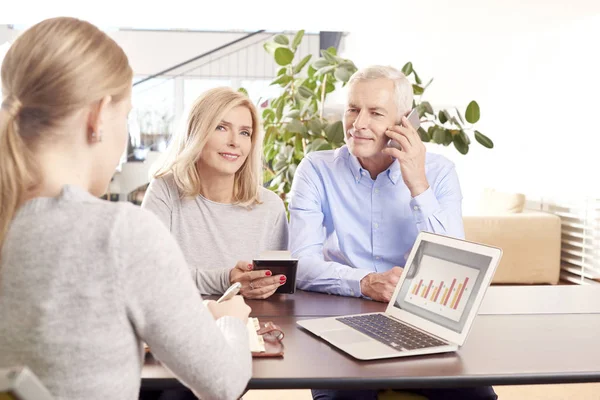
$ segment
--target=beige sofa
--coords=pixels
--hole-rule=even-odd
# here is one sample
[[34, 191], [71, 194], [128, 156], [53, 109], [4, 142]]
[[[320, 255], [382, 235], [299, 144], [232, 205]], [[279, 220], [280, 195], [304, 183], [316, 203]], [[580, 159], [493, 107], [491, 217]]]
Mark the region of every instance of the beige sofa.
[[557, 284], [559, 280], [560, 268], [561, 234], [561, 221], [559, 217], [549, 213], [524, 210], [525, 196], [518, 194], [501, 193], [487, 188], [482, 197], [478, 212], [473, 215], [467, 215], [463, 217], [466, 239], [499, 247], [503, 249], [503, 255], [493, 280], [493, 284]]

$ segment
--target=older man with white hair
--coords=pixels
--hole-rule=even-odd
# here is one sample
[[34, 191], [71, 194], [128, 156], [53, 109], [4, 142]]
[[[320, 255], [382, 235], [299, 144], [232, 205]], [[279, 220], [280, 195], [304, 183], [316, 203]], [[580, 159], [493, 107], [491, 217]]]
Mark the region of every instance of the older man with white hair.
[[[290, 251], [299, 259], [297, 287], [304, 290], [359, 297], [385, 302], [389, 301], [399, 280], [408, 255], [420, 230], [463, 238], [462, 195], [457, 174], [453, 163], [439, 154], [428, 153], [418, 133], [406, 118], [413, 106], [412, 85], [401, 71], [387, 66], [371, 66], [357, 71], [350, 79], [344, 117], [345, 145], [339, 149], [309, 153], [300, 163], [295, 173], [290, 199]], [[428, 398], [497, 399], [492, 387], [470, 389], [444, 389], [425, 391]], [[314, 399], [376, 399], [376, 392], [313, 391]], [[401, 149], [387, 146], [391, 138], [399, 143]]]

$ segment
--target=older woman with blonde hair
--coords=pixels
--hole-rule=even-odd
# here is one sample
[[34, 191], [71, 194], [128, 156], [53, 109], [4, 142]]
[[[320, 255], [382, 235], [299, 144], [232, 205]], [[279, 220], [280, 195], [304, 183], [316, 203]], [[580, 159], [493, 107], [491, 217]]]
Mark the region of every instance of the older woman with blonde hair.
[[185, 129], [171, 144], [166, 161], [157, 172], [146, 193], [142, 205], [156, 214], [170, 230], [183, 250], [198, 288], [202, 294], [221, 294], [234, 282], [242, 282], [241, 294], [248, 298], [266, 298], [287, 281], [284, 275], [272, 276], [270, 271], [252, 271], [252, 260], [264, 251], [288, 249], [288, 220], [283, 201], [274, 193], [262, 186], [262, 135], [259, 121], [255, 107], [246, 95], [227, 87], [218, 87], [202, 94], [192, 106]]

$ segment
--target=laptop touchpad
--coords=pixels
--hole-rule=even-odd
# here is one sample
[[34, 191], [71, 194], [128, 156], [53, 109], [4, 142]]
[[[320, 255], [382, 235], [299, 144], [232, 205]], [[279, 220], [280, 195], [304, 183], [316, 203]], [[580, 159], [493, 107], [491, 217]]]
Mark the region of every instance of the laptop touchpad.
[[338, 330], [334, 330], [323, 333], [323, 338], [329, 341], [334, 342], [340, 344], [351, 344], [363, 342], [368, 342], [373, 340], [352, 329], [340, 329]]

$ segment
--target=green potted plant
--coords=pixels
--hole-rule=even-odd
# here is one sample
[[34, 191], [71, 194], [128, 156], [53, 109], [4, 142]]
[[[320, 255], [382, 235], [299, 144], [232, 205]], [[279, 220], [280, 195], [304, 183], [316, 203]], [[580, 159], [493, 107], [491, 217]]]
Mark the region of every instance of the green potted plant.
[[[342, 121], [337, 118], [329, 119], [323, 115], [326, 96], [340, 87], [344, 87], [357, 68], [352, 61], [338, 56], [334, 47], [321, 51], [321, 57], [315, 60], [309, 54], [300, 60], [295, 59], [297, 49], [303, 38], [305, 31], [299, 31], [291, 41], [285, 34], [277, 35], [263, 45], [265, 50], [274, 57], [275, 62], [281, 67], [271, 85], [278, 85], [282, 87], [281, 95], [263, 102], [262, 115], [265, 132], [264, 147], [264, 157], [265, 161], [264, 180], [267, 187], [280, 195], [285, 201], [297, 166], [304, 156], [311, 151], [334, 149], [344, 145], [344, 135]], [[433, 80], [431, 78], [425, 85], [409, 61], [403, 66], [402, 71], [412, 81], [415, 98], [412, 106], [417, 108], [421, 121], [421, 126], [418, 131], [423, 141], [448, 146], [452, 144], [462, 154], [467, 154], [471, 143], [468, 132], [473, 132], [475, 140], [486, 148], [493, 148], [493, 141], [474, 128], [480, 117], [480, 109], [477, 101], [471, 101], [463, 114], [458, 108], [434, 110], [431, 104], [423, 99], [423, 95]]]

